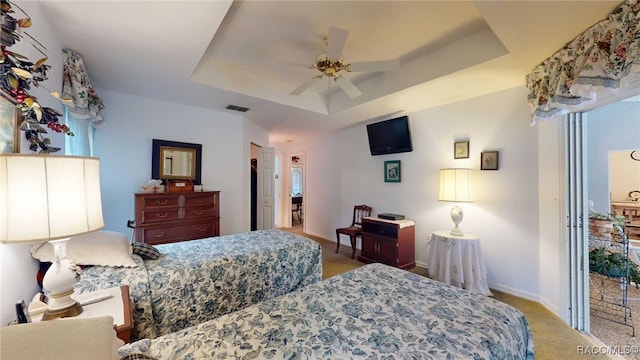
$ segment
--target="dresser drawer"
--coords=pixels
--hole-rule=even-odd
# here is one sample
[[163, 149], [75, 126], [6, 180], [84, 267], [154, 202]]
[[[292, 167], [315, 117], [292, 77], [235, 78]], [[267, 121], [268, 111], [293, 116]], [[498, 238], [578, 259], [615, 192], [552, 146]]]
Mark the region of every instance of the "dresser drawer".
[[170, 227], [149, 227], [142, 229], [144, 242], [148, 244], [159, 244], [180, 241], [196, 239], [215, 236], [214, 231], [214, 223], [210, 220], [207, 222], [202, 222], [177, 225]]
[[140, 198], [141, 203], [140, 204], [142, 210], [148, 209], [152, 209], [168, 207], [177, 207], [182, 206], [182, 199], [177, 196], [160, 194], [158, 195], [151, 195], [145, 196]]
[[176, 208], [164, 208], [150, 209], [146, 209], [142, 211], [142, 218], [139, 224], [142, 225], [152, 223], [164, 222], [172, 220], [177, 220], [181, 218], [181, 212], [184, 211], [179, 208], [175, 207]]
[[190, 193], [192, 194], [184, 194], [184, 206], [188, 207], [193, 206], [211, 206], [215, 205], [215, 197], [210, 194]]
[[216, 216], [216, 212], [214, 208], [209, 206], [210, 207], [188, 207], [184, 209], [184, 218], [187, 219], [193, 219], [205, 217], [211, 217]]

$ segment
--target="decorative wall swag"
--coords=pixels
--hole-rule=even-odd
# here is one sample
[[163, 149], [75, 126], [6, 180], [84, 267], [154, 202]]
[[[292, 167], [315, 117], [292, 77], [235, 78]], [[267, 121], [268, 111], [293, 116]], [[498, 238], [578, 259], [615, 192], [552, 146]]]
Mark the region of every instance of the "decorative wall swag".
[[[58, 117], [63, 115], [54, 109], [40, 106], [36, 97], [29, 94], [31, 86], [40, 87], [50, 92], [52, 96], [60, 99], [59, 93], [47, 90], [41, 83], [48, 79], [47, 72], [51, 66], [44, 64], [48, 58], [45, 47], [33, 37], [23, 30], [29, 28], [32, 22], [28, 14], [14, 3], [6, 0], [0, 0], [0, 10], [2, 17], [1, 49], [0, 60], [0, 87], [8, 93], [16, 101], [16, 107], [22, 112], [22, 121], [20, 125], [20, 130], [24, 131], [26, 139], [30, 142], [29, 149], [36, 152], [39, 148], [41, 153], [58, 152], [60, 148], [52, 146], [49, 138], [41, 137], [47, 133], [47, 129], [40, 125], [45, 125], [53, 131], [71, 136], [75, 135], [66, 125], [58, 123]], [[34, 48], [44, 56], [34, 63], [26, 56], [8, 50], [13, 44], [24, 39], [31, 43]], [[17, 19], [13, 16], [14, 12], [13, 7], [21, 11], [25, 17]]]
[[628, 0], [609, 14], [608, 18], [594, 25], [535, 68], [526, 78], [528, 90], [528, 102], [532, 111], [531, 125], [537, 121], [559, 116], [572, 112], [587, 110], [598, 98], [624, 91], [640, 88], [640, 2], [636, 0]]
[[65, 103], [69, 115], [77, 119], [86, 119], [92, 121], [94, 127], [98, 127], [104, 123], [104, 119], [100, 113], [104, 106], [102, 100], [98, 95], [92, 86], [82, 58], [78, 52], [70, 49], [63, 49], [64, 60], [63, 71], [63, 84], [62, 93], [63, 97], [73, 100]]

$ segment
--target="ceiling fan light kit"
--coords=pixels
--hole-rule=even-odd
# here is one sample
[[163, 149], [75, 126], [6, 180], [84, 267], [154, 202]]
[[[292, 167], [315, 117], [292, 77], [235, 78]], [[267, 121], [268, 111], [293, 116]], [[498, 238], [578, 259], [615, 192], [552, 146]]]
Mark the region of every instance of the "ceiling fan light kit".
[[[345, 44], [348, 33], [348, 31], [332, 27], [329, 30], [329, 35], [324, 37], [326, 51], [317, 56], [315, 63], [307, 67], [316, 70], [322, 73], [309, 79], [292, 91], [289, 95], [300, 95], [312, 86], [316, 81], [325, 77], [333, 79], [344, 92], [352, 99], [363, 94], [355, 85], [352, 81], [342, 75], [341, 72], [364, 71], [378, 72], [389, 71], [393, 71], [399, 69], [399, 61], [396, 59], [390, 60], [362, 62], [350, 64], [343, 61], [341, 54]], [[291, 63], [289, 60], [283, 63]]]

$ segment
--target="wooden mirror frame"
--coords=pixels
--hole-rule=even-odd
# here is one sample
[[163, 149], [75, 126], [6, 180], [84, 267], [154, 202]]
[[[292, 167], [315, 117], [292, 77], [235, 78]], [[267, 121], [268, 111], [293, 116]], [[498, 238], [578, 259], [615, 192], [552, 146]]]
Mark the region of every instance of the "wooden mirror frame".
[[[159, 179], [166, 180], [164, 179], [181, 180], [192, 180], [195, 185], [201, 185], [201, 173], [202, 151], [202, 145], [200, 144], [189, 143], [170, 141], [165, 140], [153, 139], [152, 144], [152, 170], [151, 179]], [[182, 177], [178, 176], [163, 177], [160, 170], [162, 162], [160, 156], [161, 148], [165, 148], [168, 147], [176, 149], [182, 148], [192, 151], [195, 150], [195, 177], [189, 176]]]

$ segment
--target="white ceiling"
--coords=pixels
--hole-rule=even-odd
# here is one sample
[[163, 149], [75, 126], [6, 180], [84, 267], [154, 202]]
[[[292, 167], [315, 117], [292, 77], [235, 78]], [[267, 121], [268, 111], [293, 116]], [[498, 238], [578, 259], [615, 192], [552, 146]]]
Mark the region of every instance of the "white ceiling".
[[[44, 0], [39, 3], [63, 46], [76, 50], [83, 56], [94, 87], [239, 114], [224, 108], [230, 104], [251, 108], [243, 116], [269, 131], [271, 141], [285, 141], [303, 133], [330, 131], [523, 85], [525, 77], [535, 66], [589, 27], [607, 16], [621, 2], [615, 1], [232, 1], [225, 0], [207, 1], [60, 1]], [[352, 100], [326, 79], [321, 80], [300, 96], [288, 95], [297, 86], [319, 73], [315, 70], [264, 60], [273, 59], [311, 65], [324, 49], [323, 37], [331, 26], [349, 31], [343, 53], [345, 63], [399, 58], [400, 69], [393, 72], [345, 74], [364, 94]]]

